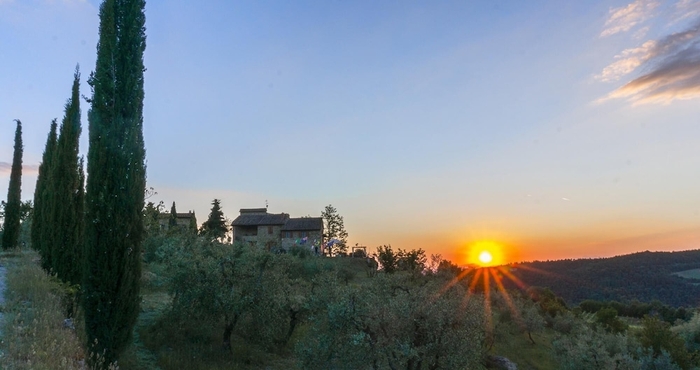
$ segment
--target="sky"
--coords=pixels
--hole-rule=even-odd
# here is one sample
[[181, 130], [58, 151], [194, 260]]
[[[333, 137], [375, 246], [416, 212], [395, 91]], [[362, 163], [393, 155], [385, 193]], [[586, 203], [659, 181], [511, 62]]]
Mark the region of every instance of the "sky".
[[[479, 243], [499, 246], [499, 262], [611, 256], [647, 250], [686, 250], [700, 247], [700, 0], [649, 1], [378, 1], [150, 1], [146, 4], [146, 26], [144, 132], [147, 154], [147, 184], [158, 192], [148, 201], [163, 201], [168, 209], [174, 200], [179, 212], [194, 210], [200, 223], [206, 220], [213, 198], [220, 199], [225, 216], [234, 220], [240, 208], [270, 207], [268, 212], [317, 217], [331, 203], [344, 218], [350, 244], [426, 250], [459, 263], [469, 262], [469, 254]], [[7, 189], [16, 118], [23, 122], [24, 160], [22, 199], [31, 199], [51, 120], [61, 120], [77, 63], [82, 73], [81, 94], [91, 96], [87, 78], [95, 66], [99, 2], [90, 0], [0, 0], [0, 189]], [[88, 104], [81, 100], [83, 132], [80, 153], [87, 154]]]

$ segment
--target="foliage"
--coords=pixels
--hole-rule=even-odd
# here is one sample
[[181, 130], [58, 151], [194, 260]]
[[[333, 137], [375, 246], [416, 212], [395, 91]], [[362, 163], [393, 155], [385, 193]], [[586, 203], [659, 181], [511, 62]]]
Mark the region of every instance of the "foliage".
[[651, 349], [654, 358], [661, 356], [663, 352], [667, 352], [676, 364], [683, 369], [689, 369], [693, 367], [693, 360], [691, 355], [687, 350], [683, 338], [671, 330], [669, 324], [653, 317], [647, 317], [642, 320], [642, 330], [638, 333], [639, 341], [643, 347]]
[[385, 273], [390, 274], [394, 272], [398, 269], [398, 256], [392, 249], [391, 245], [385, 245], [377, 247], [377, 255], [378, 261], [382, 269]]
[[141, 244], [144, 232], [143, 221], [145, 178], [145, 152], [142, 129], [143, 125], [144, 72], [143, 55], [145, 48], [145, 0], [105, 0], [100, 7], [100, 22], [96, 66], [88, 81], [92, 89], [91, 107], [88, 114], [90, 143], [88, 152], [86, 206], [84, 294], [85, 326], [90, 353], [104, 355], [108, 363], [117, 358], [129, 341], [139, 311], [141, 267]]
[[641, 352], [638, 346], [626, 336], [618, 334], [614, 334], [603, 331], [597, 331], [585, 324], [580, 324], [570, 334], [560, 337], [553, 342], [553, 349], [559, 361], [559, 368], [563, 370], [581, 370], [618, 369], [622, 370], [653, 369], [653, 367], [646, 367], [642, 363], [648, 363], [650, 358]]
[[16, 128], [14, 140], [14, 146], [13, 159], [8, 190], [7, 203], [6, 203], [1, 244], [3, 250], [13, 249], [17, 248], [19, 239], [20, 229], [21, 187], [22, 161], [23, 148], [22, 139], [22, 128], [20, 120], [15, 120], [16, 124]]
[[304, 261], [319, 261], [315, 259], [301, 259], [288, 255], [274, 255], [243, 244], [227, 244], [196, 238], [174, 245], [167, 259], [172, 280], [169, 288], [173, 298], [171, 315], [174, 320], [221, 323], [222, 342], [225, 349], [232, 350], [231, 336], [236, 331], [248, 340], [268, 348], [288, 341], [303, 318], [310, 287], [309, 274]]
[[49, 243], [47, 234], [49, 229], [49, 201], [50, 194], [48, 190], [50, 182], [49, 178], [50, 164], [53, 158], [57, 141], [57, 121], [54, 119], [51, 124], [50, 130], [42, 158], [42, 161], [39, 167], [38, 176], [34, 196], [34, 211], [32, 215], [32, 226], [30, 231], [32, 247], [40, 253], [42, 258], [42, 267], [49, 272], [51, 265]]
[[222, 241], [225, 237], [229, 229], [220, 205], [220, 200], [215, 198], [212, 202], [212, 207], [207, 220], [201, 225], [200, 234], [212, 240]]
[[551, 317], [555, 317], [555, 316], [568, 310], [563, 299], [555, 294], [551, 289], [533, 286], [527, 289], [527, 293], [533, 301], [537, 302], [543, 312], [547, 313]]
[[647, 303], [640, 302], [635, 300], [629, 303], [622, 303], [615, 301], [599, 301], [588, 299], [581, 302], [579, 306], [584, 312], [597, 313], [600, 309], [609, 308], [616, 310], [620, 316], [638, 318], [642, 318], [651, 314], [655, 315], [667, 322], [672, 324], [679, 320], [689, 320], [692, 316], [692, 312], [683, 307], [675, 308], [664, 304], [657, 300]]
[[325, 252], [330, 256], [333, 256], [340, 253], [347, 253], [347, 240], [348, 234], [344, 227], [343, 217], [339, 215], [335, 207], [329, 204], [322, 213], [322, 217], [324, 221], [324, 228], [323, 239], [327, 242], [333, 239], [337, 240], [339, 242], [329, 244]]
[[377, 258], [382, 270], [386, 273], [390, 274], [396, 271], [404, 271], [414, 273], [423, 273], [427, 268], [427, 258], [424, 250], [420, 249], [408, 250], [399, 249], [395, 252], [390, 245], [385, 245], [377, 247]]
[[419, 273], [423, 272], [426, 268], [427, 258], [424, 250], [420, 249], [415, 250], [406, 250], [398, 249], [398, 259], [397, 266], [399, 270], [412, 272], [415, 273]]
[[480, 305], [474, 298], [465, 306], [462, 300], [467, 290], [460, 284], [455, 285], [443, 294], [435, 295], [442, 285], [442, 280], [426, 279], [419, 282], [400, 274], [377, 276], [361, 286], [338, 284], [319, 285], [319, 290], [312, 303], [314, 315], [310, 317], [311, 323], [310, 333], [301, 340], [296, 349], [299, 366], [306, 369], [354, 369], [361, 368], [384, 369], [441, 369], [478, 368], [481, 360], [481, 344], [483, 340]]
[[623, 332], [627, 330], [627, 325], [619, 319], [617, 311], [613, 308], [603, 308], [596, 313], [596, 318], [597, 322], [601, 324], [607, 331], [615, 334]]
[[65, 107], [65, 115], [61, 124], [55, 152], [48, 168], [48, 176], [44, 191], [47, 192], [45, 214], [45, 223], [42, 227], [46, 235], [44, 240], [49, 258], [49, 267], [59, 278], [72, 284], [80, 284], [82, 279], [82, 257], [84, 214], [83, 183], [79, 154], [79, 139], [81, 131], [80, 117], [81, 117], [79, 92], [80, 76], [78, 67], [76, 67], [72, 88], [72, 94]]
[[685, 341], [686, 347], [690, 351], [700, 351], [700, 313], [696, 312], [691, 319], [687, 322], [683, 322], [678, 325], [671, 328], [671, 330]]
[[161, 200], [157, 205], [154, 203], [149, 201], [146, 205], [143, 212], [144, 216], [144, 224], [147, 234], [157, 233], [160, 231], [159, 216], [163, 212], [164, 208], [163, 202]]

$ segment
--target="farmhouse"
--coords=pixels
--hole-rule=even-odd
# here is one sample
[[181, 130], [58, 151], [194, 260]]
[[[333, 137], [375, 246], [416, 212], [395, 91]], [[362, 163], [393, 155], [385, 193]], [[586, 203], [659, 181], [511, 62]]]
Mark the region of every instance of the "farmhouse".
[[252, 209], [240, 209], [240, 215], [232, 222], [233, 236], [233, 241], [245, 242], [270, 250], [280, 248], [286, 250], [295, 245], [306, 246], [319, 251], [323, 241], [323, 219], [319, 217], [311, 217], [291, 218], [287, 213], [274, 214], [268, 213], [266, 208], [256, 208]]
[[[194, 211], [190, 211], [186, 213], [176, 213], [176, 220], [178, 228], [185, 229], [193, 227], [196, 229], [197, 225], [196, 217]], [[167, 212], [158, 214], [158, 220], [159, 226], [161, 230], [167, 230], [171, 227], [169, 225], [171, 214]]]

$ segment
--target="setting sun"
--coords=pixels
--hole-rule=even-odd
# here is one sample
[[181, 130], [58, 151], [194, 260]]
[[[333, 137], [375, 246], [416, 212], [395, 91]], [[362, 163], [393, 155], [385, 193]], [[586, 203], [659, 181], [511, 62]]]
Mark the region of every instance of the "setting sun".
[[488, 251], [484, 251], [482, 252], [481, 252], [478, 258], [481, 263], [485, 264], [489, 264], [493, 259], [492, 255]]
[[468, 248], [467, 263], [474, 264], [484, 267], [499, 265], [504, 263], [503, 247], [498, 243], [488, 240], [482, 240], [471, 243]]

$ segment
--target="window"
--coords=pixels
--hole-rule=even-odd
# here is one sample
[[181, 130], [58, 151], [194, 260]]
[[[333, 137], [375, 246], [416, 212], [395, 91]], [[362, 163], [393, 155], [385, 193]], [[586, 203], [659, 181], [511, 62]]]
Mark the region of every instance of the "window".
[[273, 234], [273, 228], [272, 226], [268, 226], [268, 233], [269, 235]]

